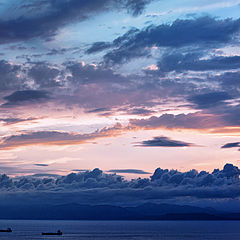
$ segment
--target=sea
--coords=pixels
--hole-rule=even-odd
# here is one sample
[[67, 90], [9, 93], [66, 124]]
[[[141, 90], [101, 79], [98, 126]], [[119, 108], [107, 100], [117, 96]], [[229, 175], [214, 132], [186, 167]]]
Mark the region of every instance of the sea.
[[[81, 240], [188, 240], [192, 239], [197, 240], [240, 240], [240, 221], [60, 221], [26, 220], [0, 220], [0, 229], [12, 228], [13, 232], [9, 233], [0, 233], [0, 240], [38, 240], [42, 239]], [[41, 232], [57, 232], [57, 230], [61, 230], [64, 234], [61, 236], [42, 236]]]

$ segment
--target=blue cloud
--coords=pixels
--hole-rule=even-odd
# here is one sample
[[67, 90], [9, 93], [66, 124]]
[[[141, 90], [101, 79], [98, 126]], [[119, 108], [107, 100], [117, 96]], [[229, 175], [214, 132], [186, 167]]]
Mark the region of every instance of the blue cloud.
[[[177, 48], [187, 46], [205, 46], [206, 49], [220, 44], [224, 44], [232, 41], [234, 34], [238, 33], [240, 29], [240, 19], [235, 20], [229, 19], [220, 20], [210, 17], [202, 17], [200, 18], [183, 20], [179, 19], [175, 20], [172, 24], [162, 24], [157, 26], [153, 25], [141, 30], [134, 28], [130, 30], [126, 33], [113, 41], [111, 44], [107, 42], [95, 42], [88, 50], [89, 53], [105, 50], [110, 47], [114, 48], [106, 54], [104, 58], [107, 63], [121, 63], [130, 59], [149, 55], [150, 53], [149, 48], [153, 46]], [[217, 61], [221, 64], [221, 59]], [[214, 67], [217, 68], [217, 62]], [[233, 64], [233, 57], [231, 60]]]
[[36, 166], [45, 167], [50, 165], [47, 164], [43, 164], [37, 163], [39, 164], [33, 164]]
[[10, 95], [4, 97], [4, 100], [8, 101], [1, 106], [4, 107], [11, 106], [22, 105], [36, 102], [36, 101], [40, 102], [39, 101], [45, 100], [50, 98], [49, 94], [47, 91], [37, 90], [24, 90], [20, 91], [16, 91], [14, 92]]
[[136, 169], [111, 169], [113, 170], [109, 170], [106, 172], [115, 173], [123, 173], [138, 174], [149, 174], [151, 173], [142, 170]]
[[109, 203], [114, 204], [138, 204], [145, 201], [175, 200], [180, 197], [182, 201], [189, 199], [207, 199], [212, 201], [224, 199], [230, 199], [240, 197], [239, 185], [240, 183], [240, 171], [237, 166], [230, 164], [226, 164], [222, 170], [216, 169], [211, 173], [204, 171], [199, 172], [195, 169], [186, 172], [182, 172], [175, 170], [157, 168], [154, 173], [150, 178], [139, 178], [128, 181], [124, 179], [120, 176], [115, 174], [107, 174], [97, 168], [92, 171], [86, 171], [77, 173], [73, 173], [63, 176], [45, 174], [19, 177], [13, 179], [4, 174], [0, 176], [0, 203], [7, 198], [10, 198], [9, 202], [16, 203], [18, 198], [21, 197], [24, 204], [45, 202], [44, 199], [48, 199], [48, 203], [54, 204], [59, 203], [73, 202], [76, 201], [80, 203], [95, 204]]
[[233, 98], [226, 92], [210, 92], [208, 93], [200, 94], [192, 96], [188, 99], [188, 100], [196, 105], [200, 108], [206, 108], [213, 107], [222, 103], [226, 100], [229, 100]]
[[204, 56], [201, 52], [196, 52], [198, 53], [190, 53], [184, 54], [180, 53], [166, 54], [162, 56], [158, 63], [159, 71], [164, 72], [170, 72], [172, 71], [181, 72], [190, 70], [195, 71], [202, 71], [221, 70], [225, 70], [238, 69], [240, 66], [240, 56], [212, 56], [211, 58], [207, 59], [202, 59], [200, 58]]
[[184, 142], [182, 141], [173, 140], [167, 137], [154, 137], [152, 140], [148, 140], [140, 142], [137, 146], [146, 147], [188, 147], [193, 146], [193, 144]]
[[233, 148], [240, 147], [240, 142], [234, 142], [232, 143], [228, 143], [222, 146], [221, 148]]
[[[38, 37], [46, 39], [53, 38], [61, 27], [74, 22], [83, 21], [105, 11], [116, 9], [117, 10], [126, 10], [131, 14], [135, 16], [140, 15], [146, 5], [152, 1], [150, 0], [122, 0], [118, 1], [108, 0], [101, 0], [103, 1], [95, 0], [91, 1], [85, 0], [77, 1], [79, 0], [62, 0], [46, 2], [38, 0], [29, 4], [23, 3], [18, 3], [18, 8], [16, 8], [16, 18], [12, 15], [11, 19], [7, 19], [1, 18], [0, 23], [0, 44], [10, 43], [12, 42], [23, 41]], [[27, 12], [29, 14], [23, 14]]]

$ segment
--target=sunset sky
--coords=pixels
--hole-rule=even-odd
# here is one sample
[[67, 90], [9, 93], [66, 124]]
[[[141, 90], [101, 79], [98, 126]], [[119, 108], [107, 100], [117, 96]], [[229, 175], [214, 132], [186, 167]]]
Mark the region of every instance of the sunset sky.
[[118, 173], [128, 179], [142, 177], [149, 177], [157, 167], [187, 171], [192, 169], [210, 171], [230, 163], [240, 167], [240, 17], [240, 1], [203, 0], [199, 1], [189, 0], [176, 1], [147, 0], [0, 0], [0, 173], [15, 176], [38, 174], [54, 174], [65, 175], [73, 171], [77, 172], [98, 168], [107, 173]]

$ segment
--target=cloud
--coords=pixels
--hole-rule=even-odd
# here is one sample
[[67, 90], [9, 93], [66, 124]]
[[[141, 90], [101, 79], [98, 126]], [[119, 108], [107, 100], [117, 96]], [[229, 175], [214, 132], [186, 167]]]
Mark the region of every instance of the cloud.
[[35, 164], [33, 165], [43, 167], [50, 166], [48, 164]]
[[213, 114], [222, 124], [222, 126], [227, 126], [231, 127], [232, 126], [236, 126], [236, 127], [240, 126], [240, 120], [238, 116], [239, 116], [240, 112], [240, 103], [239, 105], [237, 100], [234, 104], [223, 104], [216, 106], [214, 106], [216, 107], [209, 110], [211, 111], [206, 111], [206, 113]]
[[[61, 176], [57, 174], [45, 173], [36, 173], [38, 174], [35, 174], [31, 175], [25, 177], [27, 178], [31, 178], [29, 179], [34, 178], [57, 178]], [[49, 182], [47, 179], [46, 183]], [[20, 179], [22, 179], [21, 177]]]
[[128, 114], [135, 115], [145, 116], [150, 115], [156, 112], [153, 110], [152, 110], [145, 108], [141, 108], [137, 107], [132, 109], [126, 110], [127, 115]]
[[75, 172], [85, 172], [90, 170], [84, 169], [74, 169], [70, 171]]
[[184, 142], [182, 141], [173, 140], [167, 137], [155, 137], [151, 140], [146, 140], [141, 142], [137, 145], [134, 146], [145, 147], [188, 147], [193, 146], [193, 144]]
[[106, 172], [113, 173], [122, 173], [137, 174], [149, 174], [151, 173], [142, 170], [136, 169], [111, 169], [113, 170], [109, 170]]
[[71, 76], [68, 77], [68, 81], [71, 82], [76, 85], [96, 83], [101, 84], [110, 82], [111, 83], [118, 83], [126, 81], [126, 78], [119, 74], [113, 72], [113, 70], [109, 68], [104, 68], [103, 66], [99, 65], [97, 66], [93, 64], [86, 64], [83, 62], [80, 63], [76, 62], [71, 62], [67, 64], [66, 69], [71, 72]]
[[23, 84], [23, 80], [19, 75], [22, 69], [21, 70], [21, 65], [13, 64], [4, 60], [0, 60], [0, 67], [1, 79], [0, 90], [16, 90], [20, 88]]
[[25, 64], [24, 63], [20, 64], [20, 63], [17, 64], [10, 61], [0, 60], [1, 85], [0, 88], [1, 91], [20, 91], [28, 89], [43, 89], [56, 87], [60, 87], [64, 78], [61, 74], [61, 71], [57, 68], [62, 65], [54, 66], [46, 62], [37, 62]]
[[27, 132], [17, 135], [13, 135], [2, 137], [0, 144], [0, 148], [1, 150], [33, 145], [41, 144], [42, 145], [64, 145], [81, 144], [89, 142], [89, 141], [101, 138], [115, 136], [121, 134], [123, 129], [120, 124], [117, 124], [112, 127], [106, 128], [106, 127], [100, 130], [95, 131], [95, 132], [87, 134], [82, 134], [65, 132], [53, 131], [45, 131]]
[[[8, 173], [9, 175], [16, 176], [30, 174], [45, 173], [51, 173], [55, 171], [48, 169], [44, 168], [34, 167], [33, 166], [29, 167], [24, 166], [24, 164], [23, 163], [18, 161], [14, 162], [13, 161], [9, 162], [5, 162], [5, 161], [0, 163], [1, 173]], [[58, 171], [61, 172], [61, 170]]]
[[60, 70], [59, 70], [55, 67], [49, 66], [48, 64], [44, 63], [35, 63], [28, 71], [28, 75], [30, 79], [31, 77], [40, 88], [47, 88], [59, 86], [60, 84], [57, 80], [57, 76], [58, 78], [60, 74]]
[[108, 0], [95, 0], [91, 1], [85, 0], [80, 1], [76, 0], [68, 0], [50, 1], [50, 2], [38, 0], [30, 4], [24, 4], [18, 3], [17, 12], [15, 12], [15, 16], [8, 10], [12, 17], [7, 19], [2, 18], [0, 22], [0, 44], [21, 41], [25, 41], [33, 38], [40, 37], [46, 39], [53, 37], [57, 34], [58, 30], [66, 25], [74, 22], [83, 21], [92, 17], [102, 12], [112, 10], [126, 10], [130, 13], [135, 16], [141, 13], [146, 5], [151, 1], [149, 0], [122, 0], [118, 1]]
[[111, 110], [107, 108], [95, 108], [97, 109], [93, 109], [86, 112], [91, 113], [98, 113], [107, 112]]
[[213, 107], [224, 102], [225, 100], [229, 100], [233, 98], [226, 92], [210, 92], [208, 93], [200, 94], [191, 96], [188, 100], [196, 105], [200, 108], [206, 108]]
[[40, 101], [45, 100], [50, 98], [49, 95], [50, 94], [46, 91], [38, 90], [24, 90], [20, 91], [16, 91], [14, 92], [10, 95], [4, 97], [4, 100], [8, 101], [1, 106], [3, 107], [7, 107], [19, 105], [20, 106], [26, 104], [37, 103]]
[[214, 82], [217, 84], [219, 84], [221, 88], [225, 91], [229, 93], [237, 98], [238, 98], [240, 91], [240, 81], [239, 83], [240, 76], [240, 72], [236, 70], [232, 71], [228, 71], [221, 74], [216, 75], [211, 77], [209, 77], [209, 81]]
[[232, 86], [237, 87], [235, 86], [240, 86], [239, 77], [240, 79], [240, 73], [239, 71], [237, 71], [232, 72], [226, 72], [223, 74], [217, 77], [220, 81], [222, 81], [223, 86], [226, 87]]
[[96, 42], [94, 43], [93, 43], [91, 47], [88, 49], [86, 51], [87, 54], [90, 54], [105, 50], [106, 49], [110, 48], [112, 45], [111, 43], [105, 42]]
[[220, 121], [217, 117], [212, 114], [206, 114], [199, 112], [195, 112], [197, 113], [181, 114], [176, 114], [178, 115], [170, 114], [164, 114], [158, 117], [154, 116], [150, 117], [151, 118], [139, 119], [130, 119], [130, 126], [143, 128], [145, 129], [166, 128], [175, 129], [173, 128], [197, 129], [201, 129], [216, 128], [220, 127], [224, 125], [223, 121]]
[[19, 123], [26, 122], [30, 121], [37, 120], [37, 118], [0, 118], [0, 122], [3, 122], [5, 126], [6, 125], [10, 125]]
[[204, 71], [219, 70], [223, 70], [238, 69], [240, 66], [240, 56], [213, 56], [208, 59], [201, 59], [202, 56], [203, 58], [203, 53], [189, 53], [185, 54], [179, 53], [169, 53], [171, 54], [166, 54], [162, 56], [158, 63], [158, 67], [160, 72], [170, 72], [172, 71], [181, 72], [190, 70], [195, 71]]
[[70, 202], [76, 202], [84, 204], [113, 204], [126, 205], [137, 204], [145, 202], [154, 202], [163, 200], [168, 201], [188, 201], [192, 202], [206, 199], [213, 203], [217, 201], [236, 198], [240, 198], [240, 192], [239, 187], [240, 181], [239, 177], [240, 171], [238, 167], [231, 164], [226, 164], [222, 170], [216, 169], [211, 173], [204, 171], [193, 170], [182, 172], [175, 170], [157, 168], [154, 173], [150, 178], [139, 178], [128, 181], [118, 175], [105, 173], [97, 168], [91, 171], [75, 173], [71, 173], [65, 176], [55, 176], [44, 174], [34, 176], [24, 176], [13, 179], [4, 174], [0, 176], [0, 189], [1, 193], [0, 200], [1, 205], [7, 199], [8, 203], [24, 202], [24, 204], [48, 202], [50, 204], [62, 204]]
[[240, 142], [234, 142], [232, 143], [228, 143], [222, 146], [221, 148], [231, 148], [240, 147]]
[[[114, 49], [106, 54], [104, 58], [107, 63], [112, 63], [114, 64], [123, 62], [132, 58], [150, 55], [150, 48], [154, 46], [161, 47], [166, 47], [177, 48], [187, 46], [205, 45], [205, 47], [215, 46], [219, 44], [224, 44], [232, 41], [234, 34], [238, 33], [240, 29], [240, 19], [235, 20], [231, 19], [218, 20], [207, 16], [202, 18], [184, 20], [178, 19], [171, 24], [162, 24], [157, 26], [153, 25], [141, 30], [137, 29], [132, 29], [112, 42], [112, 44], [100, 42], [102, 47], [97, 48], [98, 43], [93, 44], [89, 51], [92, 49], [95, 51], [100, 50], [98, 51], [104, 50], [108, 47], [113, 47]], [[218, 69], [217, 64], [221, 64], [222, 65], [227, 61], [228, 66], [236, 61], [234, 58], [222, 59], [217, 58], [211, 65]], [[206, 61], [200, 62], [200, 66], [210, 64]], [[195, 68], [197, 68], [197, 64], [193, 63]]]
[[[11, 95], [15, 95], [20, 99], [20, 95], [25, 95], [26, 101], [23, 97], [16, 102], [14, 98], [12, 101], [6, 99], [10, 96], [5, 96], [6, 103], [1, 106], [5, 107], [23, 105], [34, 103], [42, 103], [49, 100], [54, 104], [68, 107], [69, 105], [84, 108], [84, 112], [95, 111], [106, 109], [106, 114], [110, 114], [114, 111], [119, 111], [123, 114], [148, 116], [155, 112], [147, 106], [153, 104], [153, 101], [160, 98], [165, 100], [172, 96], [174, 97], [192, 93], [195, 85], [191, 83], [186, 84], [173, 79], [163, 79], [159, 80], [159, 76], [151, 76], [153, 81], [149, 81], [149, 75], [140, 75], [130, 74], [126, 75], [118, 73], [112, 69], [101, 64], [86, 64], [83, 62], [75, 62], [74, 61], [56, 65], [45, 62], [22, 64], [17, 75], [22, 76], [16, 87]], [[6, 86], [6, 93], [1, 93], [6, 95], [13, 90], [10, 86]], [[37, 99], [35, 100], [30, 96], [35, 94]], [[42, 99], [37, 98], [43, 96]], [[11, 63], [6, 64], [11, 66]], [[44, 90], [46, 93], [44, 96]]]

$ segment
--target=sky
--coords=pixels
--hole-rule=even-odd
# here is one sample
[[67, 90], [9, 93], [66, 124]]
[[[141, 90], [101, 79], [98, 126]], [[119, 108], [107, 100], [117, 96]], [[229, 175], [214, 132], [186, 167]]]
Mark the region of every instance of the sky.
[[240, 50], [239, 46], [240, 36], [240, 1], [203, 0], [199, 1], [187, 0], [117, 0], [0, 0], [0, 174], [6, 174], [13, 179], [31, 176], [65, 176], [73, 172], [77, 175], [95, 169], [101, 169], [103, 176], [121, 175], [127, 180], [152, 177], [156, 169], [178, 169], [175, 173], [188, 172], [194, 169], [199, 172], [204, 171], [211, 175], [214, 169], [224, 169], [225, 164], [231, 164], [233, 173], [240, 164]]

